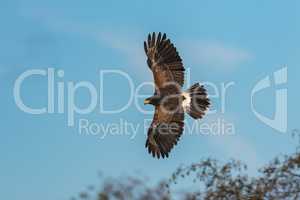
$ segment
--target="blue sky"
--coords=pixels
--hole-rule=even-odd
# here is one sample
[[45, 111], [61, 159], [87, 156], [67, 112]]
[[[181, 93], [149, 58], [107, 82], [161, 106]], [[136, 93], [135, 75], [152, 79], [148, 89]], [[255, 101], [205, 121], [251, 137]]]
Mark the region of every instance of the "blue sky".
[[[260, 1], [194, 1], [184, 2], [175, 0], [171, 1], [112, 1], [108, 2], [96, 1], [23, 1], [1, 1], [0, 14], [0, 85], [1, 107], [0, 174], [1, 199], [58, 199], [67, 199], [83, 189], [87, 185], [97, 183], [97, 172], [101, 171], [108, 176], [134, 174], [137, 170], [155, 181], [169, 176], [180, 163], [188, 164], [209, 156], [224, 160], [231, 158], [240, 159], [249, 165], [250, 173], [276, 155], [293, 151], [296, 144], [290, 136], [291, 131], [298, 128], [299, 96], [298, 86], [300, 42], [299, 10], [300, 4], [297, 0], [287, 2], [266, 0]], [[154, 31], [166, 32], [178, 49], [184, 61], [185, 67], [190, 69], [190, 82], [210, 82], [220, 88], [222, 83], [234, 82], [233, 86], [227, 91], [225, 113], [220, 110], [221, 98], [212, 98], [213, 108], [217, 108], [217, 113], [208, 115], [202, 122], [207, 124], [219, 118], [234, 124], [236, 134], [221, 136], [190, 134], [184, 135], [167, 160], [156, 160], [148, 155], [144, 146], [146, 136], [141, 131], [132, 139], [127, 135], [110, 135], [101, 140], [96, 136], [81, 136], [78, 131], [78, 120], [82, 118], [101, 124], [119, 123], [120, 118], [136, 124], [143, 124], [143, 119], [151, 119], [152, 115], [140, 113], [134, 103], [123, 112], [116, 114], [107, 114], [99, 113], [99, 106], [88, 115], [75, 115], [75, 127], [67, 127], [67, 114], [55, 114], [30, 115], [19, 109], [14, 100], [13, 90], [16, 79], [26, 70], [52, 68], [64, 71], [64, 77], [55, 81], [72, 82], [88, 81], [99, 88], [99, 71], [104, 70], [118, 70], [128, 74], [133, 81], [135, 88], [145, 81], [152, 81], [152, 76], [146, 64], [142, 44], [148, 33]], [[288, 124], [287, 133], [280, 133], [258, 120], [251, 109], [250, 102], [251, 90], [258, 81], [287, 65], [288, 69], [288, 83], [279, 88], [288, 88]], [[105, 78], [104, 106], [108, 109], [115, 108], [127, 101], [129, 97], [128, 83], [123, 77], [112, 75]], [[37, 107], [47, 106], [47, 82], [45, 77], [30, 77], [22, 86], [22, 97], [25, 103]], [[274, 114], [276, 86], [272, 86], [257, 94], [254, 105], [258, 111], [270, 117]], [[87, 106], [90, 100], [87, 92], [83, 90], [76, 95], [76, 103], [81, 107]], [[153, 90], [149, 87], [142, 87], [140, 93], [150, 95]], [[137, 103], [142, 106], [143, 101], [141, 97]], [[187, 123], [194, 122], [187, 116]], [[207, 88], [212, 96], [212, 89]]]

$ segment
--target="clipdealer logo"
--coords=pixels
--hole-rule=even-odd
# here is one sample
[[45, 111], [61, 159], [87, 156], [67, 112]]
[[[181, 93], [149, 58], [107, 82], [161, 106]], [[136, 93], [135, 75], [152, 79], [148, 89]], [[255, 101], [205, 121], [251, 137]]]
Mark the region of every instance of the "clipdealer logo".
[[[58, 113], [67, 115], [67, 125], [74, 128], [76, 116], [86, 115], [97, 110], [99, 114], [117, 114], [123, 112], [133, 105], [142, 113], [150, 115], [152, 120], [153, 111], [146, 110], [140, 103], [142, 99], [149, 96], [141, 93], [144, 87], [154, 87], [154, 82], [143, 82], [136, 87], [132, 78], [124, 71], [112, 69], [100, 70], [98, 74], [99, 78], [99, 82], [95, 84], [89, 81], [64, 81], [65, 72], [60, 69], [49, 68], [47, 69], [32, 69], [25, 71], [18, 76], [14, 84], [13, 93], [15, 103], [20, 110], [26, 113], [36, 115], [51, 114]], [[223, 119], [222, 116], [225, 112], [227, 103], [230, 102], [227, 98], [234, 96], [234, 94], [226, 94], [235, 86], [235, 82], [230, 81], [218, 84], [210, 82], [201, 82], [209, 91], [209, 98], [213, 101], [213, 105], [209, 110], [207, 114], [221, 114], [215, 121], [207, 122], [201, 121], [201, 129], [206, 136], [207, 129], [214, 134], [217, 125], [218, 132], [230, 132], [230, 135], [234, 134], [235, 130], [234, 124]], [[287, 88], [280, 88], [275, 91], [275, 97], [276, 104], [275, 111], [275, 115], [273, 119], [269, 118], [256, 110], [254, 101], [255, 93], [271, 87], [271, 78], [268, 76], [256, 83], [251, 92], [251, 109], [255, 116], [262, 122], [280, 132], [287, 132]], [[118, 75], [127, 81], [128, 87], [126, 86], [130, 95], [125, 104], [113, 109], [108, 110], [104, 105], [105, 78], [113, 74]], [[26, 91], [22, 90], [22, 84], [26, 82], [31, 77], [37, 77], [35, 76], [44, 77], [47, 85], [47, 91], [44, 91], [44, 95], [47, 95], [47, 105], [37, 108], [30, 104], [30, 102], [25, 102], [21, 95]], [[78, 131], [80, 133], [84, 131], [96, 133], [105, 131], [110, 132], [110, 128], [117, 131], [116, 126], [113, 122], [110, 124], [98, 124], [82, 118], [78, 120], [79, 126], [83, 129]], [[275, 85], [282, 85], [287, 83], [287, 66], [273, 73], [274, 77]], [[85, 106], [80, 106], [76, 100], [79, 90], [84, 90], [88, 92], [89, 97], [89, 103]], [[133, 124], [137, 122], [127, 122], [132, 124], [128, 127], [133, 130], [137, 129], [138, 125]], [[191, 76], [188, 68], [187, 73], [186, 84], [189, 85]], [[122, 130], [121, 126], [118, 130]], [[194, 130], [192, 127], [190, 130]]]
[[[98, 74], [99, 78], [97, 83], [86, 81], [65, 81], [65, 71], [59, 69], [50, 68], [46, 69], [30, 69], [20, 74], [15, 81], [13, 91], [14, 100], [17, 107], [23, 112], [34, 115], [59, 114], [66, 114], [67, 126], [74, 127], [76, 122], [79, 135], [90, 135], [97, 136], [101, 139], [109, 135], [125, 135], [133, 137], [139, 132], [146, 132], [150, 121], [151, 123], [153, 116], [153, 110], [146, 109], [141, 102], [150, 95], [144, 94], [143, 89], [151, 87], [154, 88], [154, 83], [145, 81], [137, 85], [134, 84], [134, 80], [124, 71], [113, 69], [101, 69]], [[211, 107], [207, 114], [217, 114], [215, 118], [206, 122], [203, 121], [191, 124], [186, 123], [186, 130], [191, 132], [187, 134], [220, 135], [230, 135], [235, 134], [234, 124], [227, 120], [223, 119], [222, 113], [224, 115], [228, 95], [228, 91], [236, 84], [232, 82], [222, 82], [217, 84], [212, 82], [201, 82], [204, 86], [210, 89], [210, 97], [216, 104], [219, 103], [219, 106], [215, 105]], [[104, 98], [107, 90], [111, 89], [111, 84], [106, 84], [106, 79], [117, 76], [123, 78], [126, 83], [121, 86], [127, 90], [129, 96], [120, 104], [116, 105], [112, 108], [106, 106], [105, 102], [109, 99]], [[35, 95], [46, 95], [47, 99], [45, 105], [40, 107], [34, 106], [32, 102], [28, 101], [23, 97], [26, 93], [24, 85], [34, 78], [42, 78], [47, 89]], [[137, 120], [124, 119], [117, 122], [113, 120], [109, 122], [99, 122], [84, 116], [95, 111], [99, 114], [104, 115], [117, 115], [132, 107], [133, 106], [141, 113], [146, 116], [143, 123]], [[77, 98], [80, 91], [87, 91], [88, 105], [81, 106]], [[190, 85], [190, 71], [187, 67], [186, 74], [186, 84]], [[77, 119], [78, 115], [81, 118]]]

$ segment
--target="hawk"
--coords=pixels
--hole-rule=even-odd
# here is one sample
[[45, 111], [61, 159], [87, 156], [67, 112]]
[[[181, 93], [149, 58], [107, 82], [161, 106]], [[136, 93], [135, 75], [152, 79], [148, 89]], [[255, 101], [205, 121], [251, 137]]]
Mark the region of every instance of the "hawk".
[[183, 65], [182, 60], [173, 43], [167, 38], [166, 34], [157, 33], [148, 34], [148, 39], [144, 43], [144, 48], [147, 58], [147, 63], [153, 74], [155, 85], [154, 95], [144, 100], [144, 104], [150, 104], [154, 106], [155, 110], [153, 120], [148, 130], [147, 138], [145, 146], [153, 157], [162, 158], [168, 157], [171, 150], [178, 142], [183, 132], [184, 126], [184, 114], [187, 113], [194, 119], [199, 119], [204, 116], [210, 104], [206, 90], [203, 86], [198, 83], [191, 86], [188, 90], [184, 91], [182, 89], [184, 82], [184, 73], [185, 69]]

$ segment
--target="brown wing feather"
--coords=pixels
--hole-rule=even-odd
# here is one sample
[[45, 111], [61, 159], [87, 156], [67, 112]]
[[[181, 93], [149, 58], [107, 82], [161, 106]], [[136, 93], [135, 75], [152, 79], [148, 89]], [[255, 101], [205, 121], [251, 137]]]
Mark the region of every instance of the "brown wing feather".
[[178, 84], [181, 88], [184, 83], [184, 72], [185, 70], [178, 52], [173, 44], [168, 38], [167, 40], [166, 34], [161, 35], [159, 32], [157, 38], [155, 33], [148, 35], [148, 40], [144, 42], [144, 46], [145, 52], [148, 58], [147, 63], [150, 69], [152, 70], [156, 87], [157, 88], [163, 88], [167, 82], [172, 82]]
[[164, 105], [156, 106], [155, 111], [154, 117], [150, 127], [148, 131], [148, 137], [146, 141], [146, 147], [148, 147], [148, 152], [152, 154], [153, 156], [158, 158], [163, 157], [168, 157], [171, 150], [177, 143], [179, 139], [182, 134], [184, 125], [184, 113], [182, 107], [177, 105], [181, 105], [181, 99], [174, 97], [167, 100]]

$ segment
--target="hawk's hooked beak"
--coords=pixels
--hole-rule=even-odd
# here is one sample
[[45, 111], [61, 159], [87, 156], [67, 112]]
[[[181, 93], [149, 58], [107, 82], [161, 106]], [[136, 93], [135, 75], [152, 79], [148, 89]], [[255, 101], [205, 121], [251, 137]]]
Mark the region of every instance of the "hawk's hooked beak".
[[149, 104], [150, 104], [150, 100], [149, 99], [145, 99], [144, 101], [144, 105]]

